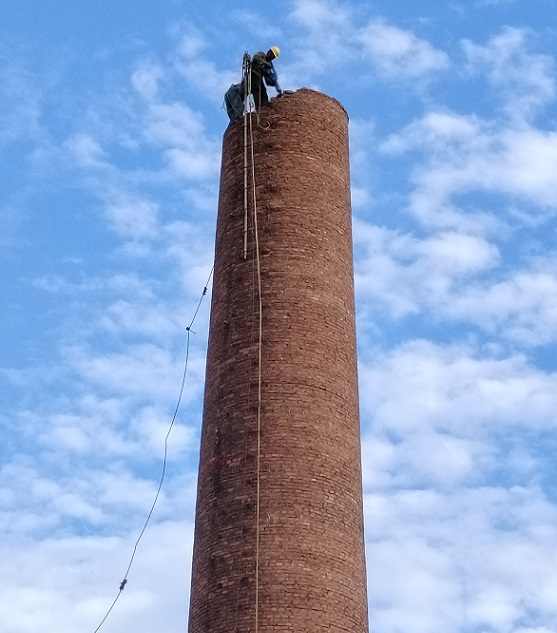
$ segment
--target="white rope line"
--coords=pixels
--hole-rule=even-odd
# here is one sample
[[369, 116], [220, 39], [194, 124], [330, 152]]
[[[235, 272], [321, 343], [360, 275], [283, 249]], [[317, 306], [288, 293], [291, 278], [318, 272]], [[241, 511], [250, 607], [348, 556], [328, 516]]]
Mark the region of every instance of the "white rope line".
[[244, 138], [244, 234], [243, 257], [245, 261], [247, 259], [248, 241], [248, 133], [246, 99], [249, 101], [249, 97], [251, 90], [251, 69], [248, 55], [245, 52], [243, 60], [243, 76], [242, 80], [244, 84], [243, 91], [245, 87], [244, 102], [244, 120], [243, 124]]
[[259, 324], [258, 341], [258, 369], [257, 442], [256, 481], [256, 540], [255, 563], [255, 633], [259, 631], [259, 591], [260, 543], [260, 482], [261, 460], [261, 431], [262, 377], [262, 314], [263, 310], [262, 301], [260, 256], [257, 215], [257, 204], [256, 189], [252, 113], [248, 113], [249, 121], [249, 126], [251, 157], [253, 208], [254, 231], [258, 294], [258, 320]]

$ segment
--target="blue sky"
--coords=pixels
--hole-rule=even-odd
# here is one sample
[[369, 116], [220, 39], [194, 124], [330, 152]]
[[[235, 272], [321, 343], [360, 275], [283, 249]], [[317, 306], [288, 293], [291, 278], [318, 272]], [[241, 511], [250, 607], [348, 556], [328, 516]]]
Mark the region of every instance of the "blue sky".
[[[222, 136], [228, 120], [221, 107], [224, 90], [239, 77], [242, 54], [277, 45], [283, 51], [276, 65], [283, 89], [316, 88], [340, 100], [350, 114], [355, 256], [367, 552], [371, 621], [377, 633], [557, 633], [557, 507], [555, 453], [557, 446], [557, 111], [555, 3], [549, 0], [386, 1], [364, 2], [293, 0], [265, 3], [169, 0], [162, 3], [5, 0], [0, 6], [0, 281], [3, 308], [0, 312], [0, 607], [5, 633], [93, 632], [114, 597], [157, 487], [166, 434], [179, 392], [189, 324], [211, 270]], [[209, 302], [207, 295], [195, 322], [184, 400], [170, 439], [167, 479], [150, 527], [141, 542], [126, 589], [102, 631], [186, 631], [196, 472]]]

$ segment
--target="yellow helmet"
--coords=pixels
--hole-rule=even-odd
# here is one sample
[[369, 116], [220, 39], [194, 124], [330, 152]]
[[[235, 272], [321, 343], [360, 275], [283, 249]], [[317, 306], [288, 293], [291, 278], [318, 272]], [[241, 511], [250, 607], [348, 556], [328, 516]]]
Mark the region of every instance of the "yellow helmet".
[[280, 55], [280, 51], [279, 47], [275, 46], [271, 46], [270, 50], [274, 55], [275, 59], [276, 58]]

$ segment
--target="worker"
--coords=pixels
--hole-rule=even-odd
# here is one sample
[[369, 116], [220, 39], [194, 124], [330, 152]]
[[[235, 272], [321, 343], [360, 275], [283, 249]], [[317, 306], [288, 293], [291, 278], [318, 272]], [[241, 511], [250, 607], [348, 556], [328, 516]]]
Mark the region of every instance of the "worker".
[[266, 86], [272, 86], [276, 89], [278, 96], [282, 95], [282, 90], [278, 83], [278, 76], [272, 62], [279, 56], [281, 50], [273, 45], [266, 54], [261, 51], [254, 54], [252, 61], [245, 53], [244, 66], [245, 73], [241, 83], [231, 85], [225, 94], [224, 99], [226, 109], [231, 123], [243, 115], [245, 98], [249, 93], [253, 95], [256, 109], [268, 103], [268, 98]]
[[282, 95], [282, 90], [278, 83], [278, 76], [273, 64], [273, 60], [279, 56], [281, 50], [276, 46], [272, 46], [266, 54], [262, 51], [255, 53], [251, 61], [251, 71], [250, 75], [251, 81], [251, 92], [253, 95], [256, 109], [268, 103], [268, 97], [265, 85], [272, 86], [276, 89], [278, 96]]

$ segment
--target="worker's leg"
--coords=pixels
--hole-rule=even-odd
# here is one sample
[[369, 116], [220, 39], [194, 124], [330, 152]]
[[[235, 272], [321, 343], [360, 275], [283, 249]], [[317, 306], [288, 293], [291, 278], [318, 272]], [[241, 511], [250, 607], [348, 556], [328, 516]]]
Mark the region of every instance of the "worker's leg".
[[261, 82], [260, 89], [260, 107], [261, 105], [265, 105], [267, 104], [269, 100], [267, 92], [265, 86], [263, 82]]
[[251, 80], [251, 84], [252, 92], [256, 109], [260, 109], [261, 105], [265, 105], [268, 101], [268, 97], [265, 86], [261, 77], [254, 73], [253, 72]]

